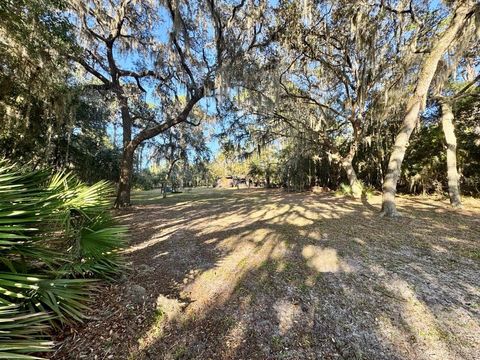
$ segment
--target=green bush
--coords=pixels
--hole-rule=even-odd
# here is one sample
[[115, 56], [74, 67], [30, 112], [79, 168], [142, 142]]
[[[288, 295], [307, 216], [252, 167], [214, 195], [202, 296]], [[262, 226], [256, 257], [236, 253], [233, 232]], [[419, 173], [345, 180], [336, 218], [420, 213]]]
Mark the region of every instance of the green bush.
[[161, 180], [166, 178], [166, 173], [164, 172], [154, 173], [147, 169], [145, 169], [137, 173], [134, 173], [133, 179], [134, 187], [141, 190], [150, 190], [161, 187]]
[[46, 171], [33, 171], [24, 172], [3, 161], [0, 165], [0, 358], [11, 358], [32, 359], [29, 353], [49, 350], [53, 345], [45, 334], [49, 327], [82, 320], [88, 307], [87, 301], [91, 292], [95, 287], [96, 278], [109, 278], [122, 269], [123, 263], [119, 251], [125, 244], [126, 229], [113, 223], [108, 211], [113, 188], [106, 182], [102, 181], [90, 186], [78, 180], [71, 173], [61, 173], [53, 175]]
[[353, 185], [357, 187], [356, 188], [352, 188], [349, 184], [341, 183], [338, 189], [335, 191], [335, 195], [340, 196], [357, 197], [361, 196], [365, 196], [369, 199], [373, 195], [375, 190], [373, 187], [365, 185], [362, 181], [357, 181], [355, 185]]

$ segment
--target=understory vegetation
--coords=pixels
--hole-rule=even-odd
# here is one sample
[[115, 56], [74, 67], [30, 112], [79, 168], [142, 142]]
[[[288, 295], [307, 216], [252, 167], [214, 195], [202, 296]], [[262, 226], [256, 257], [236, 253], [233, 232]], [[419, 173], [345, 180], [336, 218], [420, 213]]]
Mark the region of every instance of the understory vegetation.
[[88, 308], [88, 301], [96, 286], [96, 278], [112, 279], [124, 266], [118, 251], [124, 246], [126, 228], [114, 224], [108, 211], [113, 188], [104, 180], [89, 186], [75, 178], [71, 173], [52, 173], [46, 170], [32, 171], [19, 168], [2, 161], [0, 168], [0, 358], [32, 359], [26, 353], [50, 351], [54, 344], [48, 339], [52, 328], [75, 322], [82, 321]]

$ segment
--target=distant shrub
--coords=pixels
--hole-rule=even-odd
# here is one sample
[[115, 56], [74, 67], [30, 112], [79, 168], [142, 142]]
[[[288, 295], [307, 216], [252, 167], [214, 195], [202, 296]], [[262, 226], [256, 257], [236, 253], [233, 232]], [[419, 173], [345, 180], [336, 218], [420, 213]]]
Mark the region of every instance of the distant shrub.
[[373, 187], [365, 185], [362, 181], [357, 181], [357, 183], [353, 187], [348, 184], [342, 183], [340, 184], [339, 188], [335, 191], [335, 195], [337, 196], [341, 196], [356, 197], [365, 196], [369, 199], [373, 195], [375, 190]]

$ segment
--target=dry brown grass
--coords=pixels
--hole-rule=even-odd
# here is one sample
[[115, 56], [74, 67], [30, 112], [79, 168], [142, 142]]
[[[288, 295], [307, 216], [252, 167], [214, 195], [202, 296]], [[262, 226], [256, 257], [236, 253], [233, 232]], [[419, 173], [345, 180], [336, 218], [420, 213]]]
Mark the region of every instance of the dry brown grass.
[[[480, 352], [480, 200], [467, 200], [463, 210], [452, 211], [446, 202], [416, 197], [399, 197], [398, 207], [404, 216], [395, 220], [379, 218], [380, 196], [360, 201], [324, 194], [288, 194], [278, 190], [218, 190], [206, 189], [162, 199], [154, 192], [140, 194], [137, 199], [143, 204], [119, 215], [123, 222], [131, 226], [132, 242], [127, 252], [133, 270], [123, 282], [106, 288], [97, 298], [92, 321], [68, 334], [55, 358], [84, 358], [225, 359], [477, 359]], [[133, 283], [143, 286], [148, 291], [143, 305], [133, 305], [126, 291]]]

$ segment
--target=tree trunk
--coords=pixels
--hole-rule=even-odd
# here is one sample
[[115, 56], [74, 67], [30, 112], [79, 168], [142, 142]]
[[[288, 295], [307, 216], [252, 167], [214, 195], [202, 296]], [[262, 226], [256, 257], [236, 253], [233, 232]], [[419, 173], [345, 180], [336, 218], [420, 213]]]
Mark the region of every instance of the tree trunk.
[[454, 125], [453, 123], [454, 117], [451, 105], [447, 99], [442, 99], [440, 102], [442, 114], [441, 117], [442, 126], [447, 146], [447, 166], [448, 188], [450, 202], [453, 207], [461, 207], [461, 202], [459, 186], [459, 175], [457, 169], [456, 149], [457, 145], [456, 137], [454, 131]]
[[144, 129], [132, 140], [132, 122], [126, 97], [122, 93], [118, 96], [122, 118], [123, 138], [123, 155], [120, 172], [120, 176], [115, 206], [116, 208], [130, 206], [130, 193], [131, 181], [133, 170], [133, 161], [135, 149], [145, 141], [152, 138], [178, 124], [186, 121], [192, 109], [195, 105], [204, 95], [204, 88], [202, 87], [188, 102], [180, 114], [172, 121], [168, 121], [150, 128]]
[[349, 156], [348, 156], [342, 160], [342, 166], [346, 172], [349, 183], [352, 193], [353, 197], [360, 197], [361, 193], [360, 183], [359, 182], [355, 171], [353, 165], [352, 160], [353, 162], [353, 158]]
[[167, 180], [165, 180], [162, 185], [162, 198], [166, 198], [166, 194]]
[[356, 172], [353, 166], [353, 158], [355, 154], [356, 150], [352, 150], [353, 144], [348, 155], [343, 157], [338, 153], [336, 148], [332, 148], [332, 158], [340, 162], [341, 166], [345, 170], [347, 177], [348, 181], [352, 191], [352, 195], [355, 197], [360, 197], [361, 193], [361, 188], [360, 183], [358, 180]]
[[407, 113], [400, 131], [395, 140], [394, 147], [389, 160], [387, 171], [384, 182], [383, 187], [382, 214], [391, 217], [399, 215], [396, 210], [395, 198], [397, 182], [400, 176], [401, 166], [406, 150], [410, 136], [416, 124], [419, 113], [421, 108], [422, 98], [416, 95], [409, 100], [407, 107]]
[[120, 176], [118, 186], [117, 195], [115, 203], [116, 208], [126, 207], [131, 205], [130, 192], [131, 194], [131, 182], [133, 169], [134, 149], [131, 143], [124, 148], [120, 170]]
[[130, 192], [131, 194], [131, 181], [132, 177], [135, 147], [132, 143], [132, 123], [129, 111], [127, 98], [121, 94], [118, 96], [120, 104], [122, 120], [123, 140], [123, 149], [122, 160], [120, 166], [120, 174], [115, 205], [116, 208], [126, 207], [131, 205]]
[[401, 173], [401, 167], [411, 134], [417, 123], [420, 112], [424, 107], [425, 100], [433, 77], [435, 73], [439, 62], [445, 52], [463, 27], [469, 17], [474, 7], [472, 1], [464, 1], [458, 6], [448, 28], [445, 31], [436, 41], [431, 50], [423, 61], [416, 87], [412, 96], [407, 103], [407, 112], [395, 141], [388, 165], [387, 172], [383, 186], [382, 215], [391, 217], [399, 215], [396, 209], [395, 198], [397, 184]]
[[351, 195], [356, 198], [361, 198], [362, 188], [357, 176], [356, 172], [353, 166], [353, 160], [357, 152], [360, 136], [360, 131], [359, 122], [353, 124], [354, 132], [353, 137], [353, 141], [350, 146], [348, 153], [345, 157], [341, 158], [341, 162], [342, 166], [346, 172], [350, 187], [351, 191]]
[[[169, 167], [165, 180], [163, 190], [163, 198], [166, 198], [166, 188], [171, 177], [171, 174], [175, 165], [179, 159], [175, 159], [169, 166]], [[172, 185], [172, 192], [173, 190], [173, 183]]]

